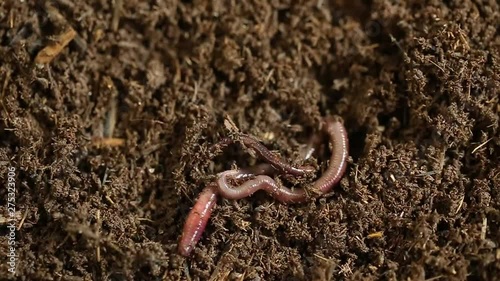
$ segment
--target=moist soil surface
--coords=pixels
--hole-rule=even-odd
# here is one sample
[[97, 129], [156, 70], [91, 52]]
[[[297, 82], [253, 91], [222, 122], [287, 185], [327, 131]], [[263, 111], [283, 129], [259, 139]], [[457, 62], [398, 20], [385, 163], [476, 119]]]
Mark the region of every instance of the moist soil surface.
[[[204, 1], [34, 1], [5, 0], [0, 2], [0, 147], [1, 197], [0, 279], [33, 280], [499, 280], [500, 272], [500, 116], [500, 3], [494, 0], [406, 1]], [[350, 147], [347, 172], [333, 192], [302, 204], [284, 205], [261, 191], [241, 200], [220, 199], [201, 239], [189, 259], [178, 255], [177, 244], [186, 218], [200, 191], [220, 172], [235, 167], [247, 167], [263, 162], [240, 143], [214, 153], [209, 147], [237, 131], [250, 134], [291, 163], [316, 165], [317, 171], [313, 178], [299, 179], [276, 175], [283, 185], [311, 191], [311, 184], [329, 164], [328, 139], [324, 139], [311, 159], [301, 160], [309, 138], [319, 132], [321, 116], [340, 116], [348, 132]], [[15, 276], [9, 272], [7, 253], [15, 251]], [[8, 181], [15, 181], [15, 190], [9, 188]]]

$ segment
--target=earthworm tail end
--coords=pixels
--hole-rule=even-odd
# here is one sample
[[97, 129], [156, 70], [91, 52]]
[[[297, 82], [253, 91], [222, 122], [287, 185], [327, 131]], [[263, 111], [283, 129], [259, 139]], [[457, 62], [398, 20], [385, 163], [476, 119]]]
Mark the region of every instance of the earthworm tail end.
[[291, 165], [283, 159], [276, 154], [272, 152], [255, 138], [249, 135], [241, 134], [240, 137], [241, 141], [247, 146], [253, 149], [262, 158], [268, 161], [275, 169], [279, 170], [284, 173], [290, 174], [296, 176], [302, 176], [311, 173], [316, 172], [313, 166], [307, 166], [295, 167]]
[[[181, 255], [186, 257], [190, 255], [192, 251], [200, 239], [202, 234], [204, 231], [213, 210], [216, 205], [217, 197], [217, 188], [214, 182], [212, 182], [202, 191], [197, 199], [195, 204], [188, 215], [186, 220], [178, 247], [178, 251]], [[272, 174], [277, 171], [269, 164], [260, 164], [249, 168], [243, 169], [237, 178], [240, 180], [244, 180], [252, 177], [257, 174]]]
[[185, 257], [189, 256], [197, 243], [199, 241], [214, 208], [216, 204], [217, 198], [213, 183], [211, 183], [201, 192], [195, 204], [188, 215], [185, 223], [180, 241], [178, 246], [178, 250], [181, 255]]
[[[254, 151], [263, 159], [270, 163], [270, 165], [276, 170], [288, 174], [296, 176], [302, 176], [313, 173], [315, 172], [315, 168], [307, 165], [303, 166], [295, 167], [290, 164], [283, 159], [278, 155], [272, 152], [265, 146], [256, 138], [252, 136], [245, 134], [238, 134], [238, 135], [241, 142], [246, 146]], [[235, 142], [235, 140], [228, 138], [224, 138], [211, 148], [212, 152], [222, 149]]]

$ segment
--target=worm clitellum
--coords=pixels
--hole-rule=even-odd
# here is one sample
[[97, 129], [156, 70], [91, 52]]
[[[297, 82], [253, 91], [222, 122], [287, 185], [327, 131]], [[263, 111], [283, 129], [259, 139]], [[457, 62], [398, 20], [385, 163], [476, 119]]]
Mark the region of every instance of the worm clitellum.
[[[179, 254], [188, 257], [201, 237], [212, 211], [215, 206], [218, 194], [227, 199], [240, 199], [251, 195], [261, 189], [265, 191], [277, 200], [284, 203], [297, 203], [306, 201], [308, 198], [304, 189], [298, 188], [293, 190], [278, 184], [269, 175], [279, 172], [299, 176], [311, 172], [312, 167], [306, 166], [296, 168], [287, 163], [255, 139], [247, 135], [242, 135], [241, 140], [245, 145], [255, 150], [260, 157], [266, 160], [271, 164], [263, 164], [244, 169], [226, 171], [218, 174], [218, 180], [209, 184], [201, 193], [195, 205], [188, 215], [179, 244]], [[329, 166], [320, 178], [314, 182], [314, 187], [322, 194], [328, 193], [339, 181], [346, 170], [348, 153], [348, 142], [347, 133], [342, 123], [331, 118], [325, 118], [322, 127], [323, 131], [329, 136], [332, 153]], [[238, 186], [229, 186], [228, 177], [239, 181], [251, 178]], [[231, 141], [224, 139], [222, 147], [227, 146]]]

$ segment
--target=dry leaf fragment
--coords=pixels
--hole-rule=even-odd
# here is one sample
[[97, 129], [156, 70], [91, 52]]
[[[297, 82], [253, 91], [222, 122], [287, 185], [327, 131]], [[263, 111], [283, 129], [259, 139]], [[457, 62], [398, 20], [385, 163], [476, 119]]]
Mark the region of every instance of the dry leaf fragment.
[[66, 46], [74, 39], [76, 35], [76, 31], [70, 26], [66, 31], [59, 35], [55, 36], [55, 39], [41, 50], [37, 55], [35, 59], [35, 63], [39, 64], [43, 64], [50, 63], [63, 49]]

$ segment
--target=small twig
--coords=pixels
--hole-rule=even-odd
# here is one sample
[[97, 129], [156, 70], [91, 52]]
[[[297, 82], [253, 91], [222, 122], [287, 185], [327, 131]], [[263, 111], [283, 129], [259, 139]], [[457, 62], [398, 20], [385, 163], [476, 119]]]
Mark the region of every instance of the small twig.
[[29, 210], [30, 209], [26, 209], [20, 222], [17, 228], [17, 231], [19, 231], [23, 225], [28, 214]]
[[438, 68], [439, 68], [444, 74], [445, 70], [435, 62], [431, 60], [428, 60], [430, 63], [434, 65]]
[[488, 222], [487, 217], [484, 217], [483, 220], [481, 230], [481, 240], [485, 240], [486, 239], [486, 235]]
[[[99, 232], [100, 232], [101, 220], [100, 215], [100, 211], [98, 208], [96, 216], [97, 217], [96, 230], [98, 236], [100, 235]], [[101, 259], [100, 254], [100, 244], [98, 239], [96, 247], [96, 256], [97, 262], [100, 262]]]
[[405, 62], [407, 63], [411, 62], [411, 60], [408, 55], [404, 50], [401, 45], [392, 34], [389, 34], [389, 35], [391, 42], [395, 44], [402, 53], [404, 57]]
[[109, 109], [106, 116], [103, 133], [104, 138], [112, 138], [113, 136], [117, 118], [117, 103], [115, 98], [114, 98], [110, 101], [109, 108]]
[[437, 275], [439, 276], [432, 277], [424, 280], [425, 281], [431, 281], [435, 280], [440, 279], [444, 276], [440, 275]]
[[123, 146], [125, 143], [125, 139], [119, 138], [107, 138], [93, 137], [92, 140], [93, 145], [100, 147], [101, 146], [115, 147], [119, 146]]
[[383, 231], [376, 231], [378, 232], [371, 233], [367, 235], [367, 238], [370, 239], [378, 238], [382, 238], [384, 233]]
[[455, 215], [458, 214], [458, 213], [460, 210], [463, 204], [465, 197], [465, 195], [463, 195], [460, 201], [459, 205], [456, 210], [455, 213]]
[[35, 58], [35, 63], [40, 64], [47, 64], [51, 62], [63, 49], [65, 47], [74, 39], [76, 35], [76, 31], [72, 27], [68, 26], [68, 28], [61, 34], [54, 36], [54, 40], [45, 47], [39, 52]]
[[118, 28], [121, 15], [122, 11], [123, 1], [121, 0], [114, 0], [113, 11], [111, 24], [111, 28], [113, 32], [116, 32]]
[[474, 147], [473, 151], [470, 153], [473, 154], [482, 147], [486, 145], [487, 143], [493, 139], [494, 138], [491, 138], [487, 140], [479, 145], [475, 148]]
[[[9, 122], [12, 123], [10, 118], [10, 114], [6, 107], [5, 106], [4, 102], [5, 92], [9, 81], [11, 76], [11, 74], [10, 70], [7, 70], [2, 88], [2, 91], [0, 95], [0, 102]], [[7, 123], [5, 119], [3, 119], [5, 126], [7, 126]]]

